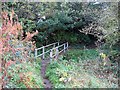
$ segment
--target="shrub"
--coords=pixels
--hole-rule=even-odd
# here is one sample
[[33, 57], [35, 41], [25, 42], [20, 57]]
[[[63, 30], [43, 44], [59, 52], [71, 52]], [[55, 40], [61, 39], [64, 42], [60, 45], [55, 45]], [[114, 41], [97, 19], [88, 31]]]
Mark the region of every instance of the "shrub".
[[98, 57], [99, 53], [98, 54], [97, 50], [93, 49], [88, 50], [86, 49], [81, 50], [79, 49], [73, 49], [69, 51], [63, 56], [64, 58], [63, 59], [71, 61], [71, 60], [74, 61], [79, 62], [81, 60], [87, 60], [90, 59], [88, 60], [92, 59], [96, 59]]
[[[30, 53], [34, 50], [35, 46], [35, 42], [33, 42], [32, 43], [31, 38], [38, 33], [37, 31], [33, 33], [28, 32], [26, 33], [27, 35], [25, 39], [23, 39], [23, 33], [21, 24], [18, 22], [18, 18], [14, 12], [13, 8], [12, 11], [8, 13], [7, 11], [2, 11], [1, 15], [2, 17], [2, 26], [0, 30], [0, 58], [1, 68], [0, 66], [1, 71], [0, 73], [3, 73], [1, 74], [2, 76], [2, 80], [3, 82], [1, 83], [2, 87], [6, 87], [7, 84], [12, 82], [8, 82], [12, 79], [12, 77], [16, 78], [14, 76], [9, 76], [8, 72], [9, 72], [9, 67], [13, 66], [12, 70], [13, 69], [14, 70], [17, 63], [19, 66], [19, 63], [26, 63], [27, 61], [31, 61], [34, 59], [29, 56], [31, 56]], [[11, 71], [10, 73], [16, 73], [16, 71]], [[24, 70], [25, 68], [24, 66], [20, 69]], [[17, 69], [17, 70], [18, 71], [20, 68]], [[15, 83], [17, 81], [16, 79]]]

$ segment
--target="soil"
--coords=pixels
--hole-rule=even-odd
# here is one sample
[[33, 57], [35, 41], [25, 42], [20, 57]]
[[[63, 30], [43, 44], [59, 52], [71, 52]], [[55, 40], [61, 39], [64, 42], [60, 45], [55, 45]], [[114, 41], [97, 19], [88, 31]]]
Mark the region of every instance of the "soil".
[[42, 60], [41, 66], [42, 64], [41, 69], [41, 74], [43, 79], [44, 87], [45, 88], [52, 88], [52, 85], [48, 78], [45, 76], [46, 70], [47, 65], [51, 62], [50, 61], [49, 59], [45, 60]]

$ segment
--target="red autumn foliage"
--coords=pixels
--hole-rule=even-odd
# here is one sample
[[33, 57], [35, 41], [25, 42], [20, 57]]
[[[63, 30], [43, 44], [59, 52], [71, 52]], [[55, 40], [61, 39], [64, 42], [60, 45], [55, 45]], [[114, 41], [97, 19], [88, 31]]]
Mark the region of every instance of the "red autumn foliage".
[[9, 60], [6, 64], [6, 68], [7, 68], [13, 64], [16, 64], [16, 61]]
[[25, 33], [27, 34], [27, 35], [25, 39], [25, 41], [27, 41], [31, 40], [31, 38], [37, 34], [38, 34], [38, 31], [35, 32], [31, 34], [30, 32]]
[[[22, 39], [22, 33], [23, 33], [22, 29], [22, 25], [18, 22], [18, 17], [14, 17], [15, 15], [15, 13], [13, 9], [12, 10], [10, 13], [9, 15], [9, 13], [5, 11], [1, 12], [2, 22], [2, 27], [0, 29], [0, 60], [1, 58], [0, 63], [1, 61], [0, 69], [0, 73], [3, 72], [2, 81], [3, 81], [2, 85], [0, 82], [0, 84], [4, 87], [7, 82], [4, 80], [4, 76], [5, 77], [9, 76], [7, 72], [7, 68], [11, 66], [11, 65], [15, 65], [16, 63], [16, 61], [20, 61], [22, 64], [22, 61], [26, 61], [24, 60], [28, 58], [28, 52], [33, 46], [34, 47], [32, 42], [30, 41], [34, 35], [35, 35], [39, 32], [37, 31], [33, 33], [27, 32], [27, 35], [25, 39], [23, 40], [18, 40], [18, 37], [21, 37]], [[30, 48], [26, 45], [31, 44], [32, 47], [31, 48]], [[17, 21], [13, 21], [14, 18]], [[24, 50], [27, 48], [27, 51]], [[21, 56], [22, 58], [19, 57]], [[4, 65], [3, 67], [1, 66]], [[3, 70], [5, 71], [2, 71]]]

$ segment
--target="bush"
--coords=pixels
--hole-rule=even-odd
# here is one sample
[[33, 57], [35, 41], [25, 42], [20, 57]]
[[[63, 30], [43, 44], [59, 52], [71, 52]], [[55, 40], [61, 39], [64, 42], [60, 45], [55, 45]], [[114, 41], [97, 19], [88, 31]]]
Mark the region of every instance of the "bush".
[[[37, 31], [33, 33], [28, 32], [26, 33], [27, 35], [24, 40], [22, 36], [23, 34], [22, 27], [20, 23], [18, 22], [18, 18], [14, 16], [16, 16], [16, 14], [14, 12], [13, 8], [11, 13], [10, 11], [9, 13], [5, 11], [2, 12], [2, 28], [0, 30], [0, 59], [1, 65], [0, 69], [2, 69], [0, 73], [2, 73], [2, 81], [4, 82], [0, 84], [4, 87], [8, 87], [10, 83], [10, 88], [12, 83], [13, 86], [11, 87], [14, 87], [14, 84], [19, 83], [20, 77], [19, 78], [20, 73], [17, 73], [23, 71], [23, 74], [25, 74], [25, 75], [31, 71], [29, 70], [27, 71], [28, 67], [23, 64], [29, 65], [27, 66], [31, 68], [29, 64], [27, 64], [31, 62], [35, 59], [33, 58], [35, 57], [31, 56], [31, 52], [34, 51], [35, 47], [35, 42], [33, 42], [32, 43], [31, 38], [38, 33]], [[27, 88], [32, 86], [30, 86], [25, 84], [23, 85], [22, 83], [23, 87], [26, 86]], [[24, 72], [25, 69], [26, 72]], [[16, 67], [17, 66], [19, 67]], [[12, 75], [13, 74], [15, 75]], [[21, 88], [21, 85], [20, 86]]]
[[[53, 84], [54, 87], [57, 88], [106, 88], [111, 87], [113, 88], [118, 86], [115, 84], [109, 83], [107, 80], [109, 79], [105, 78], [103, 79], [99, 78], [99, 75], [95, 74], [100, 72], [98, 71], [97, 73], [95, 67], [96, 69], [97, 67], [100, 71], [101, 68], [99, 68], [96, 66], [96, 62], [95, 60], [81, 61], [80, 59], [79, 63], [75, 61], [68, 61], [63, 59], [62, 56], [56, 61], [57, 62], [52, 61], [47, 68], [46, 75]], [[58, 60], [60, 59], [60, 61]]]
[[79, 60], [87, 60], [90, 59], [88, 60], [92, 59], [90, 60], [95, 59], [97, 58], [99, 54], [96, 49], [88, 49], [90, 50], [84, 49], [83, 50], [77, 49], [73, 49], [69, 51], [65, 54], [63, 59], [71, 61], [71, 60], [74, 61], [79, 62]]

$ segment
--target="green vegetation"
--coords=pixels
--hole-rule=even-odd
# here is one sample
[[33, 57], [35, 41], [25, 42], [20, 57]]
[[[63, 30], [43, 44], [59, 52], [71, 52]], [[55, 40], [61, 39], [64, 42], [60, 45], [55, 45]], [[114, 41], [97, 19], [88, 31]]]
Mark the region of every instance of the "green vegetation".
[[[0, 2], [1, 6], [0, 21], [0, 77], [0, 87], [14, 88], [41, 88], [45, 87], [45, 83], [48, 84], [52, 83], [53, 87], [60, 88], [92, 88], [117, 88], [118, 79], [120, 75], [117, 74], [120, 69], [118, 63], [120, 59], [120, 30], [118, 29], [119, 25], [120, 11], [120, 3], [112, 2], [68, 2], [27, 2], [30, 0], [23, 0], [26, 2], [16, 2], [16, 0], [12, 0], [15, 2]], [[53, 60], [48, 64], [49, 58], [46, 62], [39, 58], [35, 59], [34, 54], [35, 49], [53, 43], [58, 42], [58, 40], [60, 44], [64, 42], [69, 42], [69, 47], [68, 52], [64, 53], [59, 56], [57, 61]], [[38, 55], [42, 53], [42, 49], [38, 51]], [[44, 49], [46, 51], [54, 46], [49, 47]], [[46, 57], [47, 57], [51, 54], [47, 52]], [[44, 72], [47, 75], [44, 78]]]
[[40, 74], [40, 67], [41, 69], [40, 64], [40, 59], [37, 59], [36, 62], [28, 62], [22, 63], [18, 62], [17, 64], [13, 64], [10, 66], [9, 67], [7, 71], [8, 75], [9, 76], [5, 78], [7, 79], [7, 78], [9, 79], [9, 83], [7, 83], [6, 87], [9, 88], [15, 88], [13, 87], [20, 88], [29, 88], [27, 87], [36, 88], [43, 87], [42, 77], [38, 74]]
[[71, 61], [75, 61], [78, 62], [82, 60], [89, 60], [92, 59], [90, 60], [96, 59], [99, 55], [98, 51], [95, 49], [81, 49], [83, 50], [79, 49], [73, 49], [69, 51], [63, 56], [63, 59]]
[[[113, 75], [113, 79], [115, 81], [113, 84], [112, 80], [108, 79], [111, 75], [108, 75], [104, 72], [106, 70], [106, 66], [103, 66], [101, 61], [101, 66], [100, 63], [98, 53], [95, 49], [91, 50], [79, 50], [73, 49], [67, 52], [67, 56], [65, 55], [61, 55], [58, 60], [59, 61], [52, 61], [47, 68], [47, 70], [46, 75], [53, 84], [55, 88], [114, 88], [118, 87], [117, 84], [117, 79], [116, 77], [115, 79]], [[94, 52], [92, 53], [87, 53], [89, 52]], [[85, 53], [83, 54], [81, 56], [81, 53]], [[108, 76], [106, 78], [105, 75], [107, 75]], [[82, 51], [84, 52], [81, 52]]]

